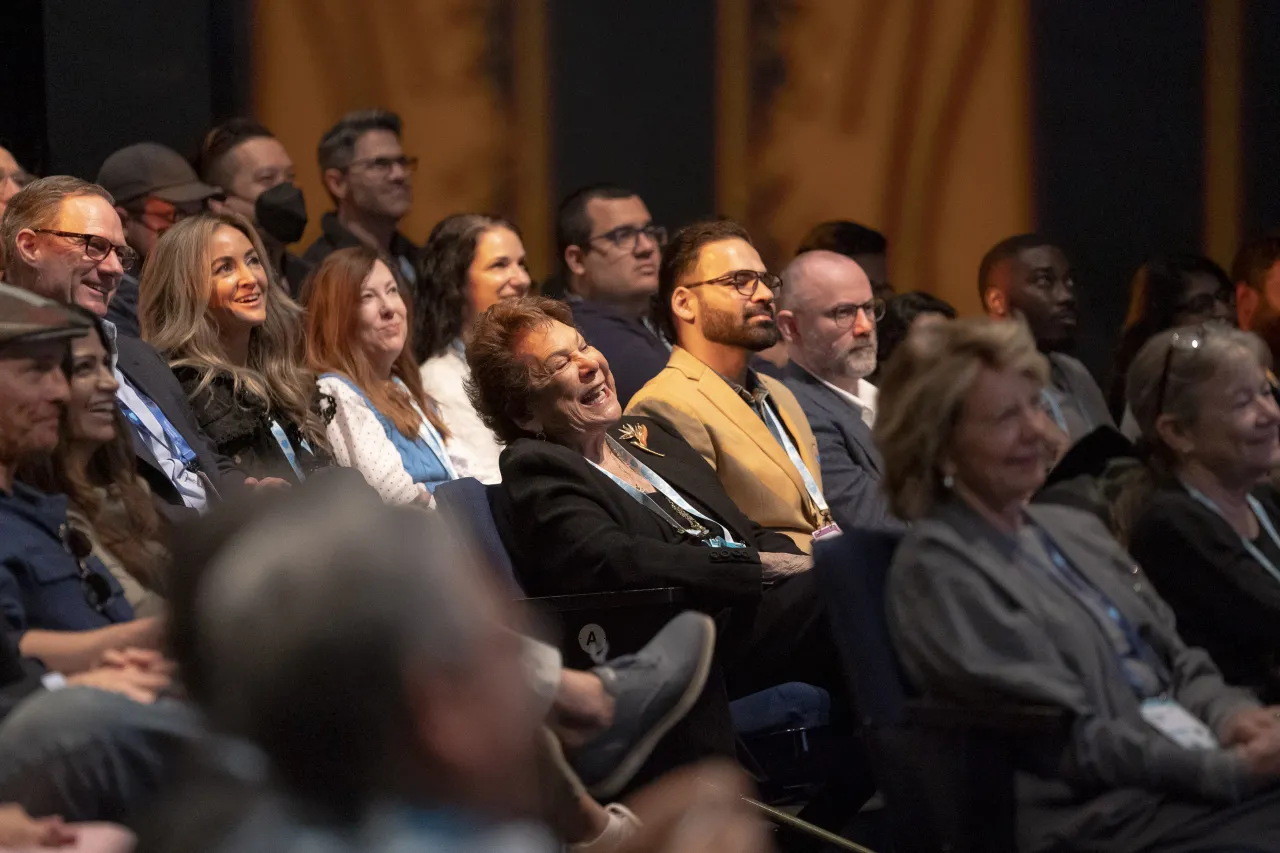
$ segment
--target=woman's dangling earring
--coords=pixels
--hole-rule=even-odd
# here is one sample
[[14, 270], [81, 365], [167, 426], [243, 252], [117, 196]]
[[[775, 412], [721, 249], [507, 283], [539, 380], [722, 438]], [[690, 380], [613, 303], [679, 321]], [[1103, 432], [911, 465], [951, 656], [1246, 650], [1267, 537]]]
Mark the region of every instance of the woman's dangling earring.
[[954, 476], [949, 472], [944, 474], [942, 481], [944, 488], [948, 490], [952, 490], [954, 486]]

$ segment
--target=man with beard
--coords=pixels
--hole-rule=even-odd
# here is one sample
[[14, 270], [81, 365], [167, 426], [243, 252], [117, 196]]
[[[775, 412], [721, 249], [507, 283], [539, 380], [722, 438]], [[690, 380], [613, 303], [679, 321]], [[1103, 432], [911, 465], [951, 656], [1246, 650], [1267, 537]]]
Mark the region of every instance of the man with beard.
[[873, 297], [873, 287], [866, 272], [851, 258], [831, 251], [817, 250], [799, 254], [783, 271], [777, 319], [789, 356], [785, 382], [801, 405], [817, 440], [825, 495], [837, 517], [858, 527], [900, 529], [879, 486], [883, 463], [871, 435], [876, 413], [876, 388], [866, 380], [877, 366], [877, 322], [884, 317], [885, 300]]
[[1268, 344], [1273, 356], [1273, 364], [1280, 358], [1280, 236], [1272, 235], [1247, 242], [1239, 249], [1232, 263], [1231, 272], [1236, 288], [1238, 321], [1241, 328], [1258, 334]]
[[799, 403], [783, 383], [749, 369], [750, 356], [780, 342], [773, 302], [781, 279], [768, 272], [745, 230], [735, 223], [721, 220], [691, 224], [675, 234], [661, 261], [655, 321], [675, 345], [667, 367], [633, 397], [626, 414], [655, 418], [682, 436], [717, 472], [726, 492], [747, 516], [762, 527], [784, 533], [808, 554], [814, 537], [836, 533], [822, 490], [816, 441]]
[[1085, 366], [1066, 352], [1074, 348], [1077, 319], [1073, 272], [1063, 250], [1035, 233], [1007, 237], [986, 253], [981, 262], [979, 272], [979, 292], [987, 315], [995, 319], [1018, 319], [1027, 325], [1040, 351], [1047, 356], [1050, 366], [1050, 383], [1044, 394], [1045, 408], [1072, 445], [1102, 425], [1115, 428], [1104, 396]]
[[315, 268], [329, 254], [338, 249], [366, 245], [383, 254], [408, 282], [415, 282], [414, 260], [419, 249], [396, 229], [412, 205], [412, 175], [417, 165], [417, 158], [405, 156], [401, 143], [401, 120], [395, 113], [378, 109], [351, 111], [323, 136], [318, 147], [318, 159], [324, 184], [337, 209], [322, 216], [322, 233], [303, 255], [303, 260]]

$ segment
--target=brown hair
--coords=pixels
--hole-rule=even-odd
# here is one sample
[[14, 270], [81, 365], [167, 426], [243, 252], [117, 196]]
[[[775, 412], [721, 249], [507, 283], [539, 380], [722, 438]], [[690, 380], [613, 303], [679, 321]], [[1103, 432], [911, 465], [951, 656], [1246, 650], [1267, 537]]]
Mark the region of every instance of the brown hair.
[[[285, 415], [310, 441], [327, 447], [324, 425], [312, 406], [316, 391], [314, 375], [300, 363], [302, 353], [303, 311], [279, 284], [257, 231], [246, 218], [228, 211], [224, 213], [202, 213], [177, 223], [158, 240], [144, 268], [140, 282], [138, 314], [143, 338], [164, 355], [173, 367], [190, 367], [199, 372], [201, 379], [190, 396], [195, 398], [220, 374], [231, 376], [235, 393], [248, 393], [276, 415]], [[209, 310], [212, 289], [210, 244], [217, 229], [226, 226], [238, 230], [251, 242], [267, 277], [265, 323], [251, 331], [247, 365], [243, 368], [228, 361]]]
[[563, 302], [539, 296], [531, 296], [520, 300], [504, 301], [493, 305], [476, 319], [471, 342], [466, 349], [466, 356], [471, 375], [466, 385], [469, 399], [485, 424], [493, 431], [500, 442], [507, 444], [533, 434], [518, 426], [518, 421], [529, 417], [536, 388], [531, 366], [516, 353], [516, 347], [528, 332], [546, 328], [556, 321], [575, 328], [571, 309]]
[[101, 197], [114, 207], [115, 201], [109, 192], [100, 186], [65, 174], [36, 179], [10, 198], [0, 224], [0, 268], [8, 270], [11, 275], [17, 258], [16, 241], [18, 233], [27, 229], [47, 228], [56, 223], [62, 204], [66, 199], [77, 196], [94, 195]]
[[[416, 438], [422, 421], [413, 405], [414, 401], [443, 438], [448, 432], [423, 387], [419, 370], [413, 354], [413, 307], [410, 295], [392, 264], [388, 264], [371, 248], [362, 246], [338, 250], [328, 255], [312, 273], [304, 285], [302, 301], [307, 306], [306, 361], [317, 374], [332, 372], [346, 376], [363, 392], [378, 411], [390, 418], [400, 432], [408, 438]], [[392, 368], [392, 375], [402, 381], [409, 391], [407, 398], [394, 383], [378, 382], [367, 356], [355, 342], [359, 322], [362, 286], [377, 262], [383, 262], [394, 277], [406, 306], [406, 341]]]
[[878, 402], [874, 435], [885, 462], [884, 487], [895, 515], [912, 521], [926, 515], [944, 492], [940, 466], [951, 442], [967, 396], [983, 368], [1002, 370], [1013, 368], [1042, 384], [1048, 380], [1048, 365], [1025, 326], [1017, 322], [982, 319], [961, 319], [924, 328], [910, 334], [887, 365]]
[[[46, 493], [66, 495], [70, 504], [85, 515], [103, 548], [117, 558], [132, 577], [148, 590], [164, 594], [164, 574], [167, 558], [162, 542], [167, 533], [167, 527], [155, 509], [150, 492], [136, 472], [136, 460], [131, 439], [132, 431], [118, 410], [114, 413], [115, 437], [95, 450], [81, 472], [69, 464], [69, 450], [73, 441], [65, 407], [60, 421], [58, 446], [51, 455], [25, 459], [16, 472], [18, 479]], [[104, 348], [111, 350], [101, 320], [79, 306], [69, 308], [91, 320]]]

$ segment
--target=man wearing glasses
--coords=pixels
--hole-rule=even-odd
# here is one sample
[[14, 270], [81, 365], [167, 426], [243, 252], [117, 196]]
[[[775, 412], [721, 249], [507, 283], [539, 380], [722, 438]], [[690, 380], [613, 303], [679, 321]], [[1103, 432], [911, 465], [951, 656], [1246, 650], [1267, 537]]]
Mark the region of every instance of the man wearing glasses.
[[[626, 413], [656, 419], [688, 441], [715, 470], [727, 493], [752, 522], [789, 536], [804, 553], [811, 552], [813, 538], [838, 533], [823, 495], [816, 442], [800, 404], [782, 382], [750, 369], [751, 356], [780, 342], [773, 301], [782, 281], [767, 271], [743, 227], [725, 220], [690, 224], [676, 233], [662, 260], [654, 318], [676, 345], [665, 368], [633, 397]], [[807, 569], [807, 561], [800, 560], [794, 570]]]
[[782, 272], [783, 287], [778, 297], [777, 323], [785, 341], [789, 358], [785, 382], [802, 406], [817, 441], [825, 496], [837, 517], [860, 528], [900, 529], [901, 524], [893, 518], [880, 486], [883, 462], [870, 434], [876, 416], [876, 388], [866, 380], [877, 366], [877, 322], [884, 317], [885, 301], [873, 295], [873, 284], [858, 263], [843, 254], [817, 249], [799, 254]]
[[395, 113], [378, 109], [349, 112], [321, 138], [318, 150], [318, 159], [324, 183], [336, 209], [323, 215], [321, 223], [322, 233], [303, 255], [303, 260], [315, 267], [329, 254], [337, 249], [366, 245], [380, 252], [395, 265], [405, 280], [412, 284], [416, 279], [413, 262], [419, 249], [396, 229], [412, 205], [412, 177], [418, 158], [406, 156], [401, 145], [401, 120]]
[[658, 288], [658, 269], [667, 234], [665, 228], [655, 224], [643, 200], [633, 191], [619, 186], [602, 184], [576, 190], [561, 203], [557, 216], [557, 245], [564, 267], [566, 295], [584, 337], [607, 357], [613, 371], [619, 402], [624, 408], [633, 395], [665, 367], [671, 349], [649, 321], [650, 303]]
[[[138, 255], [138, 269], [150, 254], [160, 236], [180, 220], [203, 210], [209, 199], [221, 196], [220, 189], [201, 182], [192, 167], [177, 151], [157, 143], [143, 142], [120, 149], [106, 158], [99, 171], [96, 183], [113, 196], [124, 231], [125, 241]], [[137, 338], [140, 334], [137, 316], [138, 286], [137, 270], [126, 270], [118, 286], [107, 315], [121, 334]]]

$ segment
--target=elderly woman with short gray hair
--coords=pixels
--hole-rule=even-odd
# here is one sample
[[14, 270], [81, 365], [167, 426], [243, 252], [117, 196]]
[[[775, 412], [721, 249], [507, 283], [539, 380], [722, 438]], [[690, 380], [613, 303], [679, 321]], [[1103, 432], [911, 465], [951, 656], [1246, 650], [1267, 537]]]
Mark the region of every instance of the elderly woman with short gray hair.
[[1250, 693], [1228, 687], [1206, 653], [1182, 643], [1168, 608], [1098, 520], [1072, 509], [1027, 504], [1043, 482], [1050, 451], [1050, 422], [1040, 403], [1048, 367], [1025, 328], [1012, 322], [961, 320], [922, 330], [904, 343], [887, 369], [875, 431], [886, 462], [886, 488], [896, 513], [915, 522], [897, 552], [889, 575], [886, 604], [894, 641], [908, 675], [918, 690], [964, 703], [1022, 702], [1059, 707], [1073, 720], [1049, 777], [1018, 779], [1020, 851], [1186, 851], [1216, 849], [1280, 850], [1280, 799], [1259, 792], [1280, 777], [1280, 724]]

